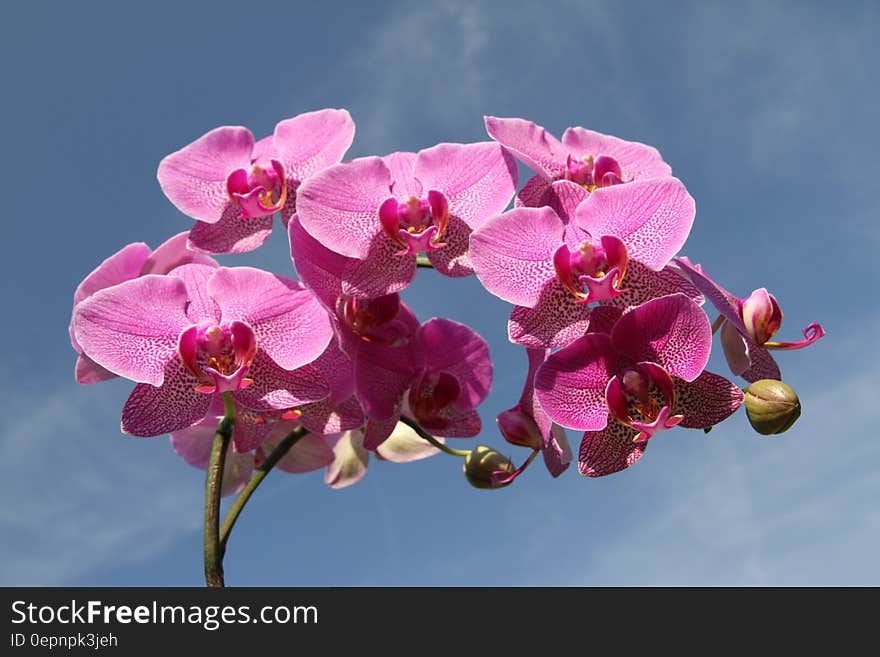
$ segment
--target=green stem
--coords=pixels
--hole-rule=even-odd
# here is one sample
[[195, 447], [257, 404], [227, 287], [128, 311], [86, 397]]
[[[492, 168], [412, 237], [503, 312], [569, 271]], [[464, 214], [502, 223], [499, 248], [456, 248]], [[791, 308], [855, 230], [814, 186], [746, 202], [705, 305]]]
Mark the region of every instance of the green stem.
[[418, 254], [416, 260], [417, 267], [422, 268], [433, 268], [433, 265], [426, 255]]
[[470, 450], [460, 450], [451, 448], [440, 442], [434, 437], [427, 433], [413, 420], [405, 416], [401, 416], [400, 421], [408, 426], [416, 432], [419, 436], [427, 441], [440, 450], [448, 454], [459, 457], [466, 457], [470, 454]]
[[228, 538], [239, 516], [253, 493], [281, 458], [303, 437], [307, 434], [308, 430], [303, 427], [298, 427], [289, 433], [275, 448], [257, 468], [245, 486], [233, 502], [228, 511], [221, 527], [219, 537], [219, 545], [221, 553], [221, 559], [225, 551]]
[[235, 417], [235, 405], [230, 393], [226, 392], [223, 396], [225, 414], [218, 425], [213, 442], [207, 471], [206, 482], [204, 526], [204, 567], [206, 584], [210, 587], [224, 587], [223, 558], [219, 537], [219, 523], [221, 492], [226, 453], [233, 432]]

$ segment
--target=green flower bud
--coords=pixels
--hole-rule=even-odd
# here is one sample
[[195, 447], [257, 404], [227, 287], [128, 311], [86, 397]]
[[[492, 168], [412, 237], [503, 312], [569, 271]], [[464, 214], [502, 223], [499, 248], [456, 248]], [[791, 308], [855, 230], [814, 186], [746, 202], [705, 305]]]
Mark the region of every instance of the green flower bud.
[[495, 450], [483, 445], [479, 445], [472, 450], [465, 459], [463, 471], [469, 483], [474, 487], [483, 489], [498, 488], [508, 485], [512, 480], [501, 483], [497, 481], [500, 476], [513, 474], [516, 470], [514, 464], [506, 457]]
[[759, 433], [763, 435], [781, 434], [791, 428], [801, 414], [801, 407], [798, 397], [792, 388], [779, 380], [763, 379], [752, 384], [745, 390], [744, 401], [749, 421], [753, 428]]

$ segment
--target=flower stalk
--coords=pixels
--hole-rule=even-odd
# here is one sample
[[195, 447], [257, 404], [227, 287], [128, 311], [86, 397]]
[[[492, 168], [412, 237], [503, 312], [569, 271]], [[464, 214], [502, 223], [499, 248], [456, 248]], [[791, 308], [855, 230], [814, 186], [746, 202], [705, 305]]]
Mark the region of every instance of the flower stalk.
[[233, 431], [235, 419], [235, 406], [231, 394], [227, 392], [223, 394], [224, 406], [224, 416], [219, 423], [213, 441], [207, 473], [206, 484], [204, 524], [204, 567], [206, 584], [210, 587], [224, 587], [223, 563], [223, 554], [220, 543], [219, 522], [222, 481], [226, 455]]

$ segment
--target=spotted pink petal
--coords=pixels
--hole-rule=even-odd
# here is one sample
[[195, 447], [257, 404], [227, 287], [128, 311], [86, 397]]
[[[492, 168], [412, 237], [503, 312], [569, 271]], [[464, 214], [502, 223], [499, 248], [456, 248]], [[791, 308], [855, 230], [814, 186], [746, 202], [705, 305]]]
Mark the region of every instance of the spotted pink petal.
[[313, 367], [309, 365], [293, 370], [288, 370], [280, 367], [263, 351], [259, 348], [246, 375], [254, 380], [252, 384], [233, 393], [235, 400], [246, 407], [256, 411], [265, 411], [287, 409], [326, 398], [330, 393], [330, 389], [324, 377]]
[[584, 434], [580, 447], [578, 468], [581, 475], [592, 477], [606, 476], [625, 469], [635, 464], [641, 457], [648, 445], [648, 441], [637, 443], [633, 442], [638, 432], [627, 426], [620, 423], [609, 417], [606, 427], [599, 431], [589, 431]]
[[594, 332], [605, 333], [610, 335], [614, 326], [623, 314], [623, 310], [617, 307], [609, 305], [601, 305], [591, 310], [589, 321], [588, 332]]
[[595, 431], [604, 428], [608, 419], [608, 408], [605, 396], [605, 387], [618, 370], [618, 358], [609, 335], [591, 332], [551, 355], [538, 371], [535, 380], [536, 393], [541, 406], [553, 421], [565, 427], [582, 430]]
[[378, 216], [379, 206], [391, 196], [391, 174], [382, 159], [377, 157], [366, 157], [330, 167], [312, 176], [298, 190], [297, 211], [302, 227], [327, 248], [346, 256], [361, 259], [367, 257], [375, 239], [387, 239], [382, 232]]
[[694, 285], [677, 273], [673, 267], [668, 266], [659, 271], [654, 271], [634, 260], [629, 260], [623, 284], [625, 292], [602, 303], [617, 307], [625, 311], [633, 308], [654, 298], [679, 293], [683, 294], [699, 305], [704, 304], [704, 297]]
[[573, 225], [577, 207], [589, 196], [589, 192], [582, 186], [567, 180], [559, 180], [551, 182], [541, 199], [541, 205], [548, 205], [554, 210], [562, 221], [568, 226]]
[[555, 276], [544, 286], [537, 304], [532, 308], [517, 306], [512, 310], [508, 324], [508, 333], [510, 341], [527, 347], [542, 348], [551, 348], [560, 347], [570, 343], [580, 337], [587, 331], [591, 311], [587, 304], [578, 304], [570, 293]]
[[241, 218], [237, 207], [230, 205], [216, 223], [196, 222], [189, 234], [188, 246], [195, 251], [209, 254], [242, 253], [255, 250], [263, 244], [270, 234], [273, 226], [273, 215], [249, 218]]
[[672, 178], [639, 181], [596, 189], [576, 210], [576, 222], [585, 230], [595, 237], [610, 235], [618, 236], [626, 245], [630, 259], [637, 260], [649, 268], [659, 272], [686, 241], [695, 217], [695, 202], [679, 179]]
[[404, 392], [413, 383], [421, 368], [415, 343], [393, 346], [362, 341], [355, 353], [348, 351], [354, 363], [356, 394], [366, 414], [372, 418], [387, 418], [394, 415]]
[[613, 157], [621, 165], [623, 181], [627, 181], [667, 177], [672, 175], [670, 166], [664, 162], [659, 152], [653, 147], [637, 142], [627, 141], [614, 136], [606, 135], [579, 127], [567, 128], [562, 138], [562, 142], [567, 152], [577, 159], [587, 156], [597, 157], [603, 155]]
[[695, 303], [683, 294], [675, 294], [651, 300], [624, 314], [615, 325], [611, 335], [615, 348], [621, 353], [635, 361], [646, 361], [661, 365], [671, 375], [692, 381], [701, 373], [707, 364], [711, 349], [712, 333], [707, 317]]
[[566, 434], [563, 428], [554, 424], [548, 440], [542, 449], [542, 455], [546, 466], [548, 470], [553, 477], [558, 477], [568, 468], [573, 458], [573, 454]]
[[512, 304], [532, 308], [538, 304], [543, 290], [556, 275], [553, 263], [553, 255], [563, 242], [564, 226], [554, 210], [548, 207], [536, 208], [517, 208], [489, 220], [471, 235], [471, 262], [480, 281], [489, 292]]
[[[191, 465], [207, 471], [214, 437], [219, 419], [209, 414], [204, 420], [190, 427], [170, 433], [171, 442], [175, 452]], [[226, 496], [239, 492], [250, 477], [253, 470], [254, 459], [252, 454], [240, 454], [235, 452], [231, 442], [226, 455], [223, 477], [221, 484], [221, 495]]]
[[442, 239], [445, 246], [439, 249], [427, 251], [427, 257], [437, 272], [449, 277], [464, 277], [475, 273], [470, 259], [469, 244], [472, 230], [459, 216], [451, 215], [448, 220], [447, 227]]
[[412, 152], [396, 152], [382, 158], [390, 172], [393, 183], [392, 194], [397, 198], [405, 198], [411, 196], [418, 198], [423, 196], [423, 187], [420, 181], [413, 175], [413, 169], [417, 154]]
[[157, 386], [141, 383], [135, 386], [123, 408], [121, 429], [125, 433], [141, 437], [150, 437], [179, 430], [190, 426], [205, 417], [211, 405], [212, 395], [198, 392], [195, 389], [199, 382], [195, 378], [186, 368], [178, 356], [166, 365], [162, 384]]
[[398, 404], [397, 408], [391, 415], [384, 417], [369, 417], [363, 428], [363, 447], [368, 450], [373, 451], [377, 449], [382, 443], [390, 437], [394, 430], [400, 417], [400, 408]]
[[117, 375], [142, 383], [162, 385], [165, 367], [176, 356], [178, 335], [190, 323], [185, 313], [187, 298], [184, 283], [179, 279], [161, 276], [148, 275], [99, 291], [76, 306], [73, 319], [74, 335], [83, 352], [98, 364]]
[[256, 335], [259, 349], [269, 355], [277, 364], [286, 369], [293, 370], [314, 360], [324, 351], [333, 335], [331, 323], [326, 311], [314, 295], [297, 282], [253, 268], [218, 268], [208, 282], [209, 295], [219, 304], [224, 321], [240, 320], [250, 325]]
[[410, 284], [416, 273], [416, 258], [412, 255], [396, 255], [400, 248], [393, 242], [381, 235], [374, 240], [366, 257], [362, 260], [347, 258], [342, 274], [342, 293], [361, 298], [375, 298], [401, 291]]
[[369, 460], [369, 451], [364, 447], [362, 434], [358, 431], [348, 431], [336, 436], [329, 436], [325, 438], [333, 449], [334, 459], [325, 472], [325, 483], [332, 488], [344, 488], [360, 481], [366, 473]]
[[363, 411], [356, 398], [352, 396], [342, 401], [333, 401], [329, 398], [324, 400], [303, 405], [299, 409], [302, 414], [299, 421], [311, 432], [320, 435], [330, 434], [358, 428], [364, 424], [365, 416]]
[[482, 431], [482, 421], [477, 411], [470, 409], [462, 410], [451, 406], [443, 409], [438, 413], [436, 420], [437, 426], [423, 424], [423, 428], [438, 436], [447, 437], [468, 438], [476, 436]]
[[355, 135], [355, 125], [348, 111], [343, 109], [325, 109], [304, 113], [278, 123], [275, 128], [273, 138], [273, 146], [290, 180], [303, 181], [314, 173], [339, 162], [352, 143]]
[[527, 348], [528, 367], [525, 384], [518, 404], [534, 421], [538, 429], [547, 442], [551, 429], [551, 420], [539, 403], [535, 394], [534, 381], [537, 372], [546, 360], [550, 353], [549, 349], [539, 348]]
[[197, 220], [209, 223], [217, 222], [231, 203], [226, 186], [227, 176], [236, 169], [250, 167], [254, 140], [252, 133], [244, 127], [226, 126], [214, 129], [180, 150], [168, 155], [160, 162], [157, 175], [161, 188], [170, 201], [183, 213]]
[[736, 411], [743, 402], [743, 391], [730, 381], [723, 377], [705, 370], [693, 382], [687, 382], [681, 379], [674, 379], [676, 400], [674, 413], [685, 416], [679, 426], [686, 428], [704, 429], [719, 423]]
[[179, 267], [169, 274], [170, 277], [182, 280], [186, 287], [188, 301], [186, 313], [191, 324], [196, 324], [205, 320], [210, 320], [214, 322], [219, 322], [221, 315], [220, 306], [208, 295], [208, 281], [216, 270], [214, 266], [197, 264], [187, 264]]
[[416, 336], [425, 358], [424, 365], [426, 373], [447, 372], [455, 377], [461, 387], [461, 394], [455, 405], [462, 410], [476, 407], [483, 402], [488, 395], [492, 383], [493, 367], [490, 357], [488, 345], [482, 337], [466, 325], [444, 318], [434, 318], [422, 324]]
[[782, 379], [779, 367], [769, 350], [763, 347], [759, 346], [747, 339], [748, 350], [748, 354], [750, 361], [750, 366], [739, 375], [751, 384], [762, 379], [769, 379], [780, 380]]
[[520, 161], [547, 179], [552, 180], [563, 176], [566, 157], [566, 150], [558, 139], [541, 127], [532, 122], [517, 118], [500, 118], [488, 116], [485, 119], [486, 128], [489, 135], [512, 152]]
[[509, 204], [516, 190], [518, 173], [513, 157], [496, 142], [480, 142], [468, 144], [443, 143], [419, 152], [414, 165], [414, 174], [425, 188], [439, 191], [446, 197], [451, 215], [457, 216], [472, 229], [476, 229], [487, 219], [503, 211]]
[[514, 200], [514, 207], [539, 207], [550, 204], [545, 201], [551, 183], [540, 174], [534, 174], [523, 186], [517, 193]]

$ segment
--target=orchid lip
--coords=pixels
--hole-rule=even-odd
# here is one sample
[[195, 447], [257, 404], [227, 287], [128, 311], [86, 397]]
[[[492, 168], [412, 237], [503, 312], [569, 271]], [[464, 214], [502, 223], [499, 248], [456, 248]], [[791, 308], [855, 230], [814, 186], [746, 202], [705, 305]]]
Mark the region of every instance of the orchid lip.
[[610, 415], [617, 421], [639, 432], [633, 441], [637, 443], [645, 442], [658, 432], [678, 425], [684, 418], [680, 415], [673, 415], [676, 401], [674, 382], [666, 370], [655, 363], [647, 362], [639, 362], [628, 368], [621, 375], [616, 375], [607, 383], [605, 396]]
[[441, 241], [448, 225], [449, 217], [449, 207], [445, 195], [432, 189], [423, 199], [411, 196], [402, 202], [393, 197], [387, 199], [380, 206], [378, 212], [380, 223], [383, 231], [400, 249], [395, 255], [412, 255], [439, 249], [447, 245]]
[[605, 155], [594, 156], [588, 155], [578, 158], [570, 154], [566, 157], [565, 179], [574, 182], [590, 192], [594, 191], [595, 189], [623, 183], [624, 181], [621, 166], [615, 158]]
[[426, 430], [440, 430], [446, 427], [447, 422], [441, 415], [442, 411], [455, 403], [461, 395], [461, 385], [455, 376], [446, 371], [425, 375], [411, 387], [409, 397], [410, 408], [418, 421]]
[[209, 322], [190, 326], [182, 331], [178, 340], [178, 352], [185, 367], [197, 380], [196, 391], [207, 394], [222, 392], [241, 390], [251, 385], [253, 381], [247, 374], [257, 352], [256, 338], [252, 329], [245, 322], [233, 321], [227, 324], [218, 325]]
[[589, 241], [582, 242], [574, 252], [565, 243], [554, 252], [553, 263], [558, 278], [564, 287], [575, 297], [576, 303], [589, 303], [611, 299], [627, 291], [621, 287], [626, 274], [628, 262], [628, 251], [623, 241], [614, 236], [602, 236], [598, 243]]
[[[283, 166], [279, 161], [272, 159], [269, 167], [253, 164], [250, 171], [240, 168], [230, 173], [227, 179], [227, 192], [232, 202], [240, 208], [240, 218], [246, 219], [264, 216], [271, 214], [283, 208], [287, 200], [288, 188], [287, 178], [284, 172]], [[273, 198], [277, 190], [277, 199]]]

